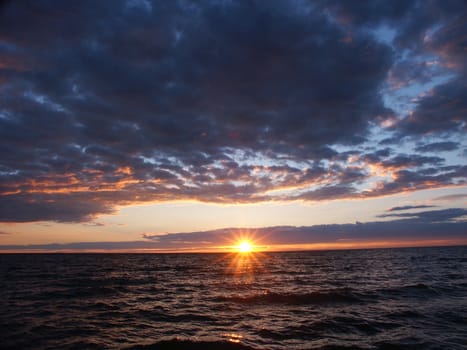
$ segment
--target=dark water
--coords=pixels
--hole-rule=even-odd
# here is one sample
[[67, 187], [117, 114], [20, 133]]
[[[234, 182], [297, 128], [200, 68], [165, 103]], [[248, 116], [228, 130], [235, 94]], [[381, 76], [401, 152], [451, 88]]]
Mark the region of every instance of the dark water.
[[23, 349], [109, 349], [132, 348], [159, 349], [426, 349], [467, 349], [467, 247], [446, 247], [440, 248], [392, 249], [315, 252], [254, 254], [249, 257], [217, 254], [88, 254], [0, 255], [0, 348]]

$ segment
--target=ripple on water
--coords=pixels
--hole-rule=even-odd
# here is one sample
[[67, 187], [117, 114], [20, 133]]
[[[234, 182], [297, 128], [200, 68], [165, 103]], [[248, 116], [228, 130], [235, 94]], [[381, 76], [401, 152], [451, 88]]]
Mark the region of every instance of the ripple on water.
[[[228, 260], [231, 255], [205, 254], [152, 255], [148, 254], [0, 255], [0, 276], [2, 283], [0, 290], [0, 328], [2, 332], [0, 348], [4, 349], [98, 349], [132, 348], [139, 349], [339, 349], [465, 349], [467, 318], [467, 285], [464, 272], [467, 247], [393, 249], [262, 254], [267, 258], [255, 262], [254, 268], [234, 270]], [[236, 334], [240, 336], [228, 338], [224, 334]]]

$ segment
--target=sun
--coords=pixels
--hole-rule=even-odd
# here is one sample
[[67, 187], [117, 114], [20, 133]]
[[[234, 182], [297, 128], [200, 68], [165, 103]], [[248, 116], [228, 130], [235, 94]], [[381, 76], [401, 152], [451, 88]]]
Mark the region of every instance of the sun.
[[241, 241], [237, 246], [238, 251], [242, 253], [247, 253], [252, 252], [253, 248], [252, 244], [250, 242], [246, 241]]

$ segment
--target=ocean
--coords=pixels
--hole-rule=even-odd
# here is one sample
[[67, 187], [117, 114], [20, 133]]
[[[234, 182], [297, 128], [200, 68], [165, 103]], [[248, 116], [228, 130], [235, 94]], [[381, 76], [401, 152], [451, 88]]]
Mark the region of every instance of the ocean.
[[416, 248], [233, 254], [0, 254], [0, 349], [305, 349], [467, 349], [467, 247]]

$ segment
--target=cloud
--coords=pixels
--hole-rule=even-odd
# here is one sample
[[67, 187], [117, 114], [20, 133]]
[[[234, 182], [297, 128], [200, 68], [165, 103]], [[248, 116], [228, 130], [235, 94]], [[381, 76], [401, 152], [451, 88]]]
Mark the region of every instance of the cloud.
[[161, 247], [152, 242], [142, 241], [121, 241], [119, 242], [81, 242], [67, 243], [59, 244], [61, 243], [41, 244], [19, 245], [4, 245], [0, 246], [0, 251], [25, 250], [31, 250], [42, 251], [40, 250], [55, 251], [80, 250], [84, 251], [89, 250], [133, 250], [152, 249], [156, 250]]
[[432, 200], [439, 201], [450, 201], [461, 200], [467, 198], [467, 193], [462, 193], [458, 194], [454, 194], [437, 197]]
[[395, 63], [388, 73], [388, 81], [392, 89], [399, 89], [409, 87], [416, 82], [417, 83], [427, 84], [432, 82], [436, 76], [442, 72], [442, 70], [439, 65], [429, 61], [415, 62], [413, 60], [407, 59]]
[[[445, 163], [449, 154], [430, 157], [414, 153], [428, 151], [454, 151], [454, 145], [436, 138], [457, 135], [465, 129], [465, 72], [463, 51], [458, 49], [464, 30], [457, 15], [466, 9], [462, 2], [428, 4], [421, 9], [416, 1], [361, 3], [325, 1], [308, 2], [279, 0], [263, 2], [185, 1], [155, 1], [133, 2], [119, 0], [108, 2], [50, 3], [46, 1], [7, 2], [0, 14], [0, 85], [2, 100], [0, 111], [0, 222], [56, 221], [73, 222], [93, 220], [96, 216], [111, 213], [115, 207], [134, 203], [183, 200], [224, 203], [250, 203], [275, 200], [299, 200], [318, 201], [345, 198], [365, 198], [421, 189], [465, 184], [465, 166]], [[411, 116], [396, 115], [397, 111], [384, 101], [390, 71], [398, 81], [434, 81], [439, 72], [428, 64], [419, 64], [415, 75], [413, 55], [437, 54], [443, 70], [455, 76], [418, 100]], [[378, 132], [391, 134], [393, 139], [432, 134], [431, 143], [403, 154], [384, 148], [365, 153], [379, 141]], [[373, 34], [384, 23], [395, 31], [394, 44]], [[401, 50], [413, 50], [407, 62], [400, 62]], [[424, 42], [424, 35], [432, 33], [430, 41]], [[383, 124], [389, 120], [394, 120], [390, 127]]]
[[[372, 34], [380, 40], [389, 42], [397, 52], [405, 51], [403, 55], [399, 55], [388, 72], [388, 83], [394, 91], [394, 98], [401, 105], [405, 115], [393, 120], [392, 130], [398, 135], [395, 140], [405, 137], [418, 138], [423, 135], [453, 135], [456, 131], [458, 136], [463, 134], [467, 125], [465, 100], [466, 88], [465, 84], [467, 68], [465, 56], [465, 19], [467, 8], [464, 1], [445, 2], [441, 1], [432, 1], [421, 6], [417, 1], [396, 1], [389, 4], [382, 1], [373, 1], [369, 3], [355, 3], [343, 1], [325, 1], [319, 1], [325, 9], [335, 14], [339, 21], [356, 31], [364, 31], [373, 28]], [[417, 95], [411, 95], [409, 90], [418, 91], [423, 84], [428, 87]]]
[[416, 151], [421, 152], [440, 152], [457, 150], [459, 148], [460, 144], [461, 143], [450, 141], [446, 141], [442, 142], [437, 142], [425, 144], [416, 147]]
[[[462, 16], [465, 15], [466, 8], [465, 3], [461, 0], [456, 0], [447, 2], [439, 1], [432, 1], [421, 6], [419, 2], [415, 1], [411, 1], [399, 0], [389, 3], [383, 0], [379, 0], [368, 2], [336, 1], [335, 0], [320, 0], [316, 2], [324, 9], [336, 15], [337, 20], [357, 30], [366, 30], [369, 28], [378, 28], [385, 25], [390, 28], [394, 28], [392, 43], [398, 48], [402, 48], [408, 50], [423, 50], [427, 34], [431, 32], [434, 27], [443, 27], [447, 23], [462, 23]], [[454, 17], [455, 21], [451, 21]], [[378, 33], [380, 36], [384, 34]], [[445, 43], [452, 42], [450, 40]]]
[[65, 250], [143, 250], [164, 251], [217, 250], [223, 247], [234, 245], [236, 238], [248, 236], [258, 244], [266, 246], [283, 245], [287, 246], [313, 244], [356, 243], [361, 244], [365, 242], [391, 242], [395, 244], [405, 242], [428, 242], [432, 240], [450, 242], [466, 241], [467, 237], [466, 223], [467, 209], [451, 208], [442, 210], [426, 211], [413, 214], [409, 213], [387, 214], [381, 215], [385, 217], [396, 217], [396, 220], [381, 222], [376, 221], [364, 223], [304, 226], [300, 227], [292, 226], [280, 226], [248, 229], [250, 228], [226, 228], [208, 231], [173, 233], [168, 234], [148, 233], [143, 234], [144, 241], [120, 242], [83, 242], [63, 244], [21, 245], [0, 246], [0, 250], [52, 250], [56, 251]]
[[450, 69], [451, 78], [445, 83], [436, 86], [418, 99], [415, 110], [397, 124], [398, 133], [408, 136], [413, 136], [441, 134], [465, 133], [467, 126], [467, 118], [466, 114], [467, 104], [464, 97], [467, 92], [465, 81], [467, 76], [467, 64], [465, 58], [465, 52], [462, 48], [465, 44], [465, 18], [467, 11], [465, 4], [459, 10], [458, 14], [454, 16], [452, 20], [441, 25], [431, 35], [429, 30], [424, 31], [424, 43], [427, 54], [431, 53], [439, 58], [441, 66]]
[[455, 219], [464, 219], [464, 225], [467, 214], [467, 210], [462, 208], [451, 208], [447, 209], [435, 210], [410, 213], [400, 213], [382, 214], [377, 217], [386, 217], [409, 218], [415, 221], [421, 221], [425, 223], [429, 223], [444, 222], [449, 221]]
[[437, 206], [429, 205], [408, 205], [406, 206], [399, 206], [393, 207], [387, 210], [387, 211], [391, 212], [392, 211], [401, 211], [413, 209], [430, 208], [436, 207]]
[[21, 196], [23, 195], [5, 196], [0, 196], [0, 212], [2, 221], [20, 222], [24, 222], [48, 220], [52, 220], [60, 222], [76, 222], [92, 220], [97, 214], [109, 214], [113, 212], [110, 199], [106, 204], [106, 200], [100, 197], [100, 201], [93, 201], [94, 196], [90, 193], [79, 193], [75, 195], [71, 194], [40, 194]]
[[457, 79], [435, 87], [430, 96], [422, 97], [419, 101], [417, 107], [414, 112], [400, 122], [397, 126], [398, 131], [408, 136], [414, 136], [436, 134], [444, 134], [453, 132], [464, 133], [467, 129], [467, 118], [465, 112], [467, 108], [467, 103], [464, 97], [467, 92], [465, 84], [465, 75]]

